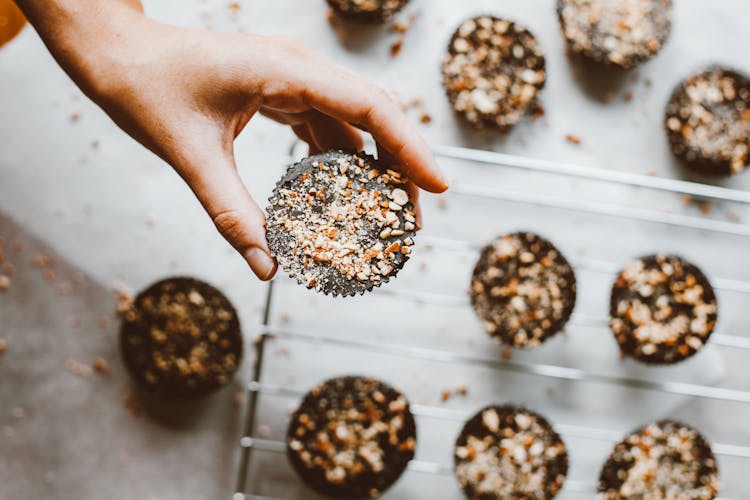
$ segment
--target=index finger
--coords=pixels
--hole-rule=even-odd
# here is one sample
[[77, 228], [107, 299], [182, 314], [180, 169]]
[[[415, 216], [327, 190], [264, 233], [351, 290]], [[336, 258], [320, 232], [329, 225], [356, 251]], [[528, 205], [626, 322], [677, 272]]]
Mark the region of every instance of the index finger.
[[332, 65], [325, 70], [310, 71], [300, 92], [307, 104], [323, 113], [363, 128], [371, 134], [377, 143], [388, 151], [398, 163], [400, 168], [406, 176], [421, 188], [431, 192], [444, 192], [448, 187], [447, 180], [440, 170], [428, 145], [408, 120], [398, 104], [382, 89], [338, 66]]

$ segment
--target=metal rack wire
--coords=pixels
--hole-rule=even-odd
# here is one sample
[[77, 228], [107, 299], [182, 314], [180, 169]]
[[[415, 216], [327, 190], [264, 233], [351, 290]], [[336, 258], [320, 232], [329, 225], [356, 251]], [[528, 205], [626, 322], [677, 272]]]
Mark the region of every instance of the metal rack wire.
[[[308, 328], [301, 330], [271, 325], [270, 318], [275, 289], [279, 284], [271, 281], [268, 286], [262, 322], [256, 347], [256, 360], [247, 390], [248, 394], [243, 432], [240, 442], [241, 451], [235, 499], [276, 500], [272, 497], [250, 494], [249, 473], [254, 450], [282, 454], [285, 450], [285, 443], [258, 437], [256, 425], [260, 397], [302, 397], [302, 390], [265, 382], [261, 378], [267, 343], [273, 339], [289, 340], [358, 350], [434, 362], [478, 366], [501, 371], [575, 382], [601, 384], [716, 401], [727, 401], [750, 405], [750, 391], [674, 381], [653, 380], [598, 372], [559, 365], [461, 354], [429, 348], [369, 341], [320, 333]], [[677, 180], [610, 171], [459, 147], [434, 146], [436, 156], [497, 167], [514, 168], [594, 181], [687, 195], [699, 198], [750, 205], [750, 192]], [[462, 184], [452, 187], [452, 195], [476, 197], [571, 210], [609, 217], [616, 217], [745, 237], [750, 237], [750, 225], [615, 204], [589, 201], [482, 186]], [[439, 293], [386, 288], [379, 291], [381, 295], [417, 303], [453, 307], [468, 307], [468, 297]], [[555, 427], [562, 435], [585, 439], [615, 442], [623, 436], [621, 430], [592, 428], [556, 422]], [[428, 405], [412, 405], [413, 414], [429, 419], [463, 421], [469, 416], [466, 412]], [[478, 246], [471, 242], [453, 239], [423, 237], [420, 243], [441, 251], [474, 252]], [[750, 337], [716, 332], [711, 339], [712, 344], [732, 349], [750, 350]], [[712, 279], [716, 290], [750, 295], [750, 281], [717, 277]], [[727, 443], [711, 443], [715, 454], [750, 460], [750, 447]], [[452, 474], [452, 467], [433, 462], [413, 460], [408, 467], [410, 471], [429, 474]], [[598, 273], [614, 274], [618, 266], [605, 261], [588, 259], [574, 262], [575, 268]], [[608, 318], [575, 313], [569, 325], [606, 328]], [[565, 491], [589, 494], [594, 491], [596, 484], [566, 480]]]

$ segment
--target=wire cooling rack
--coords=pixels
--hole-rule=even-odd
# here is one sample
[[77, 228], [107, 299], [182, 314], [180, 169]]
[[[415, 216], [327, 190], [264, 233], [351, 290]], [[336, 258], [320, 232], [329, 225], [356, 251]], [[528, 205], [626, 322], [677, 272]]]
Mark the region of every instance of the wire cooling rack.
[[[305, 391], [323, 379], [293, 382], [291, 377], [278, 377], [291, 368], [276, 370], [277, 377], [264, 376], [271, 346], [282, 342], [313, 346], [342, 357], [360, 357], [367, 364], [372, 359], [402, 360], [410, 365], [427, 362], [434, 374], [445, 369], [484, 370], [484, 377], [532, 377], [539, 384], [563, 383], [572, 392], [599, 390], [590, 396], [622, 390], [648, 392], [658, 400], [670, 400], [669, 408], [683, 408], [697, 401], [710, 405], [731, 404], [736, 418], [750, 414], [750, 390], [725, 386], [720, 377], [695, 377], [685, 382], [672, 367], [655, 372], [639, 365], [630, 370], [609, 370], [516, 354], [511, 358], [491, 353], [471, 353], [404, 342], [378, 340], [355, 332], [338, 332], [306, 322], [298, 328], [272, 320], [275, 303], [299, 288], [289, 280], [277, 278], [268, 285], [263, 317], [255, 344], [256, 359], [247, 388], [244, 428], [240, 441], [240, 462], [234, 500], [249, 499], [311, 498], [315, 495], [300, 486], [292, 493], [275, 493], [269, 484], [297, 482], [284, 460], [285, 446], [283, 438], [289, 407], [299, 401]], [[698, 232], [707, 239], [728, 235], [741, 238], [743, 246], [750, 237], [750, 224], [654, 208], [490, 185], [483, 183], [454, 183], [450, 196], [495, 200], [515, 204], [605, 216], [607, 220], [626, 219]], [[435, 155], [444, 159], [540, 174], [682, 195], [713, 202], [750, 205], [750, 192], [684, 181], [618, 172], [458, 147], [435, 146]], [[568, 446], [573, 463], [576, 459], [576, 449], [598, 448], [603, 455], [633, 427], [587, 425], [584, 419], [550, 419], [565, 441], [575, 441], [577, 446]], [[377, 296], [404, 304], [428, 306], [463, 314], [470, 309], [468, 297], [460, 288], [454, 293], [388, 286], [375, 292]], [[750, 431], [730, 442], [710, 439], [719, 461], [722, 484], [744, 483], [736, 472], [750, 469]], [[431, 404], [411, 403], [412, 410], [418, 420], [420, 436], [423, 428], [446, 422], [454, 431], [480, 407], [495, 402], [504, 402], [501, 397], [474, 403], [470, 408], [458, 409], [437, 403]], [[750, 337], [722, 326], [712, 335], [709, 345], [735, 351], [730, 362], [715, 356], [701, 365], [692, 365], [691, 370], [704, 371], [706, 364], [719, 366], [750, 358]], [[419, 455], [410, 462], [406, 476], [419, 475], [452, 479], [451, 450], [455, 434], [447, 436], [442, 430], [436, 433], [446, 444], [434, 460]], [[420, 236], [418, 245], [433, 253], [464, 253], [474, 260], [480, 244], [467, 240]], [[566, 479], [561, 497], [591, 498], [595, 492], [598, 468]], [[577, 273], [586, 272], [611, 278], [624, 263], [585, 257], [571, 259]], [[711, 280], [718, 293], [738, 295], [740, 303], [750, 301], [750, 280], [711, 276]], [[608, 316], [575, 312], [566, 328], [587, 328], [608, 332]], [[273, 438], [258, 417], [264, 403], [273, 406], [269, 416], [278, 431]], [[412, 489], [385, 493], [388, 498], [416, 498]], [[726, 494], [722, 488], [722, 498], [742, 498], [749, 492], [734, 488]], [[272, 455], [270, 467], [256, 468], [260, 455]], [[341, 302], [325, 302], [328, 314], [335, 314]], [[457, 486], [453, 492], [440, 492], [440, 498], [461, 498]], [[385, 379], [399, 387], [398, 373]], [[642, 424], [655, 419], [644, 412]], [[546, 415], [544, 406], [532, 408]], [[730, 460], [735, 467], [722, 467]], [[579, 301], [586, 299], [579, 290]], [[366, 367], [361, 374], [370, 374]]]

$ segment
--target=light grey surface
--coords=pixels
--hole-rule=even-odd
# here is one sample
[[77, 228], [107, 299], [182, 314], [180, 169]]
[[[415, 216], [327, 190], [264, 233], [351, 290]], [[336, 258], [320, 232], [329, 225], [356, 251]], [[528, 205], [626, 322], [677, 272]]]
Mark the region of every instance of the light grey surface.
[[[157, 404], [139, 417], [124, 408], [119, 398], [130, 390], [116, 351], [116, 321], [99, 328], [100, 317], [111, 317], [113, 283], [119, 279], [136, 290], [168, 274], [192, 274], [220, 286], [240, 309], [248, 341], [253, 336], [265, 290], [219, 237], [186, 187], [168, 167], [123, 134], [68, 81], [30, 28], [0, 51], [0, 213], [0, 234], [8, 248], [21, 241], [25, 250], [7, 257], [18, 267], [9, 292], [0, 295], [0, 335], [9, 345], [0, 362], [0, 498], [227, 498], [233, 490], [239, 419], [231, 387], [196, 408], [163, 408]], [[686, 174], [670, 158], [661, 129], [662, 104], [681, 76], [714, 60], [749, 70], [750, 33], [744, 27], [750, 7], [744, 0], [677, 0], [673, 38], [655, 60], [621, 78], [596, 78], [597, 84], [583, 82], [590, 74], [565, 59], [552, 1], [414, 1], [400, 19], [419, 14], [395, 60], [388, 53], [397, 36], [386, 29], [355, 29], [342, 38], [327, 22], [323, 0], [246, 1], [236, 16], [224, 1], [146, 1], [151, 16], [181, 25], [298, 36], [331, 58], [364, 74], [408, 101], [420, 97], [434, 121], [419, 128], [431, 142], [479, 147], [618, 170], [685, 178]], [[711, 440], [750, 445], [743, 405], [664, 398], [656, 394], [565, 384], [500, 374], [479, 368], [449, 367], [290, 344], [271, 351], [268, 378], [303, 389], [327, 375], [355, 369], [382, 376], [402, 388], [414, 402], [436, 404], [442, 388], [465, 383], [471, 387], [467, 400], [453, 399], [447, 405], [469, 411], [492, 400], [508, 399], [531, 405], [557, 421], [624, 430], [645, 420], [671, 414], [702, 427]], [[635, 255], [660, 249], [680, 252], [700, 264], [710, 276], [750, 280], [747, 239], [449, 195], [446, 209], [439, 208], [435, 196], [424, 196], [426, 235], [459, 238], [479, 243], [508, 229], [529, 228], [551, 237], [573, 260], [592, 257], [620, 264]], [[439, 84], [439, 60], [448, 37], [459, 20], [477, 12], [504, 15], [521, 22], [537, 35], [548, 56], [548, 83], [541, 99], [547, 113], [540, 121], [524, 123], [506, 137], [471, 132], [455, 121]], [[499, 353], [480, 330], [469, 310], [415, 306], [383, 295], [336, 303], [285, 284], [273, 320], [288, 319], [289, 325], [437, 348], [490, 355]], [[615, 344], [603, 328], [580, 328], [534, 352], [514, 353], [518, 358], [750, 390], [745, 352], [712, 346], [695, 359], [675, 369], [648, 371], [632, 363], [617, 363]], [[679, 197], [446, 161], [442, 163], [453, 180], [700, 215], [697, 206], [684, 206]], [[264, 200], [286, 161], [293, 136], [285, 129], [258, 117], [236, 141], [238, 164], [253, 196]], [[439, 291], [461, 295], [474, 259], [473, 254], [420, 250], [392, 288]], [[571, 480], [592, 482], [610, 444], [575, 441]], [[582, 273], [577, 313], [604, 315], [610, 276]], [[456, 425], [424, 428], [419, 456], [448, 464]], [[748, 295], [722, 294], [721, 332], [745, 336]], [[436, 491], [458, 493], [450, 476], [431, 483], [411, 474], [392, 491], [392, 498], [411, 498], [427, 484]], [[260, 463], [259, 488], [266, 493], [290, 481], [289, 473], [279, 457]], [[722, 458], [722, 474], [732, 499], [750, 496], [740, 474], [749, 462]], [[290, 401], [265, 401], [260, 420], [276, 438], [283, 434], [283, 416]], [[108, 360], [112, 375], [80, 377], [66, 370], [66, 358], [89, 364], [98, 355]], [[55, 256], [60, 278], [51, 286], [31, 260], [47, 248]], [[709, 217], [750, 216], [736, 205], [715, 205]], [[60, 296], [55, 286], [70, 281], [76, 271], [87, 277], [70, 295]], [[750, 189], [750, 173], [723, 182], [729, 187]], [[583, 139], [576, 148], [563, 139], [570, 132]], [[247, 356], [237, 385], [251, 365]], [[611, 90], [611, 103], [599, 98]]]

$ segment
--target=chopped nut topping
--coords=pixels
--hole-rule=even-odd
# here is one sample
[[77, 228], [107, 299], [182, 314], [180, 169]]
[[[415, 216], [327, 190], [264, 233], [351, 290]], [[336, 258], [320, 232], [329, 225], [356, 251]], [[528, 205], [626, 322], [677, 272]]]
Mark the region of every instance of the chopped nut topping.
[[676, 88], [667, 106], [665, 121], [665, 126], [674, 154], [685, 161], [687, 165], [708, 174], [719, 175], [736, 174], [746, 169], [750, 163], [750, 79], [734, 71], [715, 68], [689, 77]]
[[396, 480], [415, 453], [415, 424], [405, 397], [394, 389], [376, 380], [362, 377], [340, 377], [314, 387], [307, 395], [291, 419], [287, 434], [288, 452], [293, 465], [303, 480], [316, 490], [329, 496], [358, 498], [376, 496]]
[[356, 21], [376, 23], [384, 23], [406, 5], [409, 0], [328, 0], [328, 3], [332, 9], [343, 17]]
[[572, 51], [595, 61], [630, 68], [650, 58], [660, 50], [670, 35], [672, 12], [672, 0], [558, 0], [558, 13], [566, 40]]
[[560, 491], [568, 471], [568, 459], [565, 447], [559, 436], [544, 418], [525, 409], [508, 406], [491, 406], [480, 411], [466, 423], [456, 443], [454, 454], [456, 466], [456, 475], [468, 498], [496, 499], [501, 500], [512, 498], [551, 499]]
[[576, 282], [574, 273], [567, 261], [551, 243], [531, 233], [513, 233], [498, 238], [483, 249], [474, 270], [470, 291], [470, 297], [473, 308], [489, 334], [504, 343], [516, 347], [537, 346], [560, 330], [567, 321], [575, 305], [576, 293]]
[[659, 500], [675, 499], [712, 500], [718, 492], [718, 474], [716, 461], [708, 443], [696, 430], [673, 421], [665, 420], [649, 424], [631, 434], [616, 446], [602, 470], [599, 481], [599, 500], [619, 500], [625, 498], [645, 498]]
[[323, 155], [308, 158], [292, 166], [276, 187], [268, 211], [268, 238], [270, 247], [283, 269], [299, 282], [323, 292], [346, 296], [364, 292], [386, 281], [400, 269], [408, 258], [405, 249], [413, 244], [414, 224], [409, 222], [415, 218], [408, 194], [403, 188], [406, 182], [399, 172], [388, 169], [377, 169], [372, 158], [365, 155], [340, 152], [330, 152]]
[[676, 256], [653, 255], [641, 258], [620, 272], [613, 287], [610, 311], [610, 325], [623, 353], [648, 363], [675, 363], [695, 354], [711, 335], [717, 320], [717, 304], [713, 289], [706, 278], [698, 268]]
[[518, 122], [524, 114], [535, 110], [538, 92], [543, 88], [546, 79], [545, 60], [540, 47], [531, 33], [521, 26], [507, 20], [486, 16], [466, 20], [453, 35], [442, 65], [443, 83], [454, 109], [470, 123], [478, 127], [485, 125], [495, 126], [504, 132]]
[[[237, 315], [229, 300], [216, 289], [205, 283], [187, 278], [171, 278], [156, 283], [143, 292], [132, 302], [129, 310], [124, 313], [124, 321], [121, 333], [121, 343], [126, 365], [133, 376], [147, 387], [157, 392], [172, 396], [190, 396], [204, 394], [227, 384], [238, 367], [242, 352], [242, 342]], [[107, 370], [106, 361], [98, 358], [93, 367], [103, 373]]]

